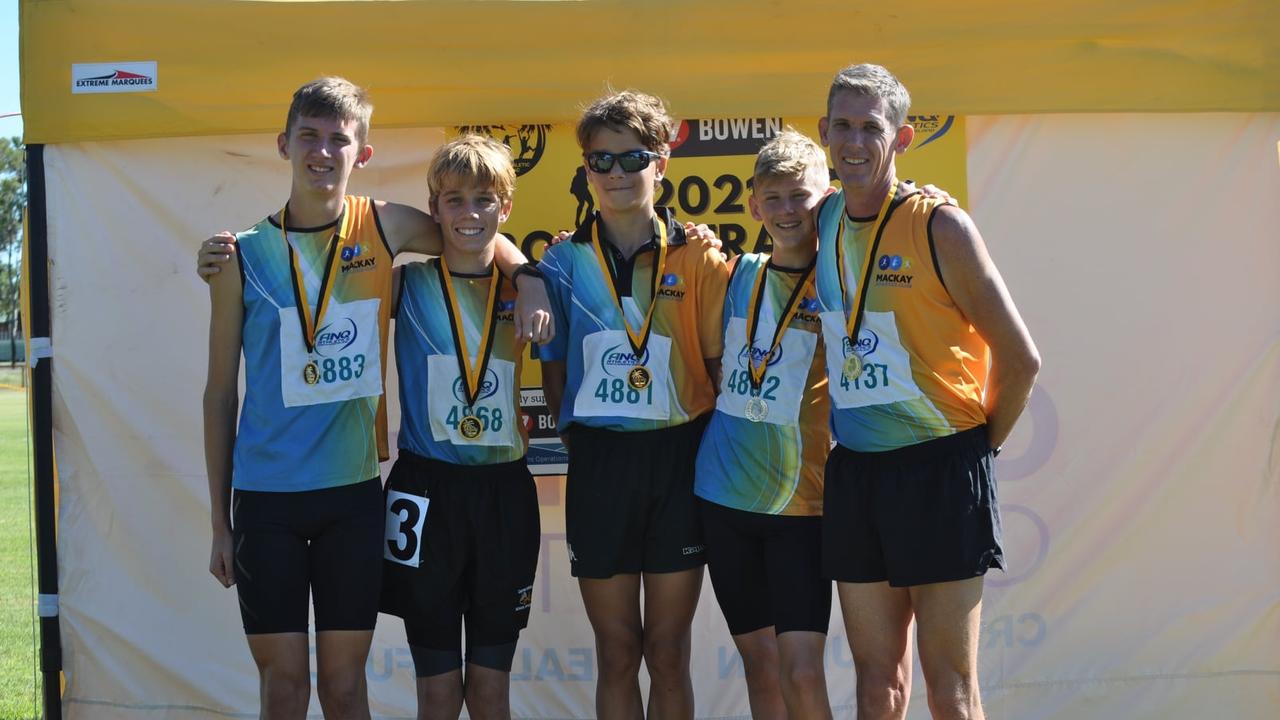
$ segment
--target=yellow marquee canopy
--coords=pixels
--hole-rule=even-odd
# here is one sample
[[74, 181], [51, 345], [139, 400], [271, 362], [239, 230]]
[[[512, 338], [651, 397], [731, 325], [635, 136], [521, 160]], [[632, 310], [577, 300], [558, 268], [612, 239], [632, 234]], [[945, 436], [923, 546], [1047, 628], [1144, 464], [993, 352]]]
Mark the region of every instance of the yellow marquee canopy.
[[[281, 109], [294, 87], [321, 74], [342, 74], [372, 89], [379, 127], [566, 120], [607, 85], [640, 87], [664, 96], [681, 116], [818, 115], [833, 71], [853, 61], [873, 61], [889, 66], [912, 90], [916, 106], [967, 114], [1131, 111], [1135, 112], [1280, 111], [1280, 4], [1272, 0], [1059, 0], [1055, 2], [858, 2], [826, 0], [406, 0], [323, 1], [283, 0], [21, 0], [22, 99], [27, 143], [273, 131], [282, 125]], [[73, 64], [155, 62], [155, 92], [108, 94], [73, 94]]]

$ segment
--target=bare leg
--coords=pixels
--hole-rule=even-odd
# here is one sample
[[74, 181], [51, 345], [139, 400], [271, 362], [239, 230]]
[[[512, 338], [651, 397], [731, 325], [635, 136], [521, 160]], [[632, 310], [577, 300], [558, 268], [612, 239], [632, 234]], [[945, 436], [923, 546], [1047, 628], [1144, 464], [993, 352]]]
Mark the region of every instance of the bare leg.
[[417, 678], [417, 699], [418, 703], [417, 720], [457, 720], [462, 710], [464, 698], [462, 669]]
[[639, 601], [640, 575], [626, 574], [604, 579], [579, 578], [579, 584], [585, 607], [596, 641], [598, 678], [596, 692], [596, 713], [599, 720], [641, 720], [644, 711], [638, 678], [639, 667], [643, 652], [642, 627]]
[[824, 655], [827, 636], [823, 633], [808, 631], [788, 631], [777, 636], [776, 642], [780, 659], [780, 684], [788, 715], [791, 720], [809, 719], [818, 720], [832, 720], [824, 668]]
[[651, 681], [647, 716], [654, 720], [692, 720], [694, 711], [694, 697], [690, 672], [691, 626], [699, 597], [703, 578], [703, 567], [669, 573], [644, 573], [643, 580], [645, 598], [643, 628], [643, 653]]
[[746, 677], [749, 704], [753, 720], [786, 720], [788, 710], [784, 702], [780, 679], [779, 650], [773, 626], [731, 636], [743, 660]]
[[466, 669], [465, 688], [466, 706], [471, 720], [511, 720], [509, 686], [510, 688], [510, 673], [473, 664], [467, 664]]
[[370, 713], [365, 668], [374, 631], [334, 631], [317, 632], [317, 665], [318, 671], [317, 688], [321, 707], [327, 720], [370, 720]]
[[911, 665], [910, 627], [912, 622], [911, 597], [906, 589], [890, 587], [887, 582], [871, 583], [852, 583], [838, 582], [837, 586], [844, 620], [857, 675], [857, 717], [861, 720], [902, 720], [905, 716], [910, 691]]
[[932, 715], [938, 720], [984, 720], [977, 674], [977, 663], [983, 578], [977, 577], [960, 581], [930, 584], [909, 588], [917, 621], [918, 646]]
[[306, 633], [273, 633], [247, 635], [251, 654], [257, 666], [260, 680], [260, 720], [302, 720], [306, 715], [311, 689], [308, 649], [308, 639]]

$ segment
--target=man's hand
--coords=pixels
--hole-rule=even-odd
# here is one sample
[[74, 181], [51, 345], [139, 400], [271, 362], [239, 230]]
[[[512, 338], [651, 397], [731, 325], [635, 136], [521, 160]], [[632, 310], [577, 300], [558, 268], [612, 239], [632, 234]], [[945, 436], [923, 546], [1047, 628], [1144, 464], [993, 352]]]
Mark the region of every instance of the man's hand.
[[947, 191], [932, 184], [927, 184], [918, 187], [919, 191], [927, 198], [943, 200], [945, 203], [958, 206], [957, 202]]
[[230, 588], [236, 581], [234, 569], [232, 549], [233, 545], [231, 533], [227, 530], [215, 532], [213, 536], [209, 572], [226, 588]]
[[207, 282], [211, 276], [215, 275], [221, 271], [221, 265], [229, 260], [236, 251], [236, 238], [233, 233], [224, 231], [204, 241], [199, 248], [197, 258], [197, 272], [201, 279]]
[[545, 285], [542, 279], [523, 273], [517, 280], [517, 298], [514, 313], [514, 323], [517, 342], [536, 342], [542, 344], [550, 341], [555, 335], [554, 321]]
[[717, 249], [723, 249], [723, 243], [716, 235], [714, 231], [706, 224], [695, 224], [691, 222], [686, 222], [684, 228], [687, 238], [694, 240], [700, 240], [703, 244], [708, 244]]

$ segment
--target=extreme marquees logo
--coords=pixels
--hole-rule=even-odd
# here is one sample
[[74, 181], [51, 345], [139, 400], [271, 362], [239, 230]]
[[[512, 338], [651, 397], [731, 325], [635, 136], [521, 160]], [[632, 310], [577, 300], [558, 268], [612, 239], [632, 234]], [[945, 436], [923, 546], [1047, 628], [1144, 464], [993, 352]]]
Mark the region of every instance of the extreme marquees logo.
[[73, 64], [71, 91], [74, 94], [155, 92], [158, 88], [157, 62], [145, 62], [97, 63]]

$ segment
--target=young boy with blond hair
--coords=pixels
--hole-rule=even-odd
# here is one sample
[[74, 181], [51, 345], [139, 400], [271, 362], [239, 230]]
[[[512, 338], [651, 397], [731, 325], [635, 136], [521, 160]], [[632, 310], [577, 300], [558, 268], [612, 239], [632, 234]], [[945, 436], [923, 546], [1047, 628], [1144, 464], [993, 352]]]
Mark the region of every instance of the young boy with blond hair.
[[519, 382], [524, 345], [511, 331], [516, 290], [502, 278], [493, 259], [499, 228], [511, 211], [516, 175], [508, 149], [492, 139], [469, 135], [446, 144], [433, 157], [428, 174], [432, 215], [440, 224], [445, 244], [441, 257], [401, 266], [395, 349], [400, 378], [401, 423], [399, 455], [387, 482], [387, 512], [395, 520], [387, 530], [382, 611], [403, 617], [416, 672], [419, 718], [457, 718], [464, 703], [471, 718], [510, 718], [509, 675], [518, 635], [528, 622], [540, 537], [536, 488], [525, 461], [528, 434], [520, 418]]
[[772, 238], [772, 254], [745, 254], [734, 259], [723, 308], [725, 356], [716, 407], [699, 448], [694, 492], [698, 496], [706, 540], [708, 568], [715, 594], [743, 662], [753, 718], [831, 718], [822, 659], [831, 609], [831, 583], [822, 576], [821, 555], [823, 496], [822, 470], [830, 445], [827, 384], [813, 278], [818, 239], [812, 211], [831, 189], [824, 152], [814, 141], [789, 128], [770, 141], [758, 152], [753, 173], [752, 216], [763, 223]]

